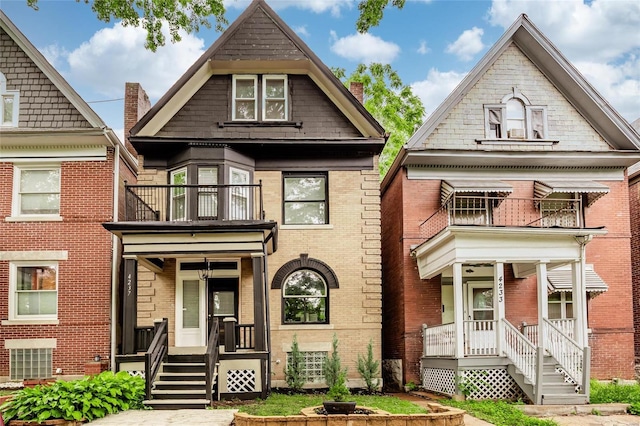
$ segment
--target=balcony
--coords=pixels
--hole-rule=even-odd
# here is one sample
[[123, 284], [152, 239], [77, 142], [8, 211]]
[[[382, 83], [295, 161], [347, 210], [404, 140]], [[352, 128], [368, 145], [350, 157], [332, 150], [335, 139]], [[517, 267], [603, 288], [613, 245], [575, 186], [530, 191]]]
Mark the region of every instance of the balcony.
[[228, 185], [129, 185], [125, 183], [125, 221], [136, 222], [182, 222], [205, 221], [259, 221], [264, 220], [262, 189], [262, 181], [258, 184]]
[[429, 240], [443, 230], [450, 226], [513, 227], [544, 228], [584, 228], [582, 212], [582, 201], [578, 198], [523, 198], [453, 195], [445, 201], [443, 205], [420, 225], [420, 236], [425, 240]]

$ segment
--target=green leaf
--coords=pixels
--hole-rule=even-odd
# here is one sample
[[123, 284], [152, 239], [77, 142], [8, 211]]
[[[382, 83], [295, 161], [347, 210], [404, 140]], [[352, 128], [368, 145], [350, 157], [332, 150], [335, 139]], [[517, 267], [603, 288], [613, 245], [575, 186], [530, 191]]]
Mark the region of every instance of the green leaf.
[[78, 411], [73, 411], [71, 414], [73, 418], [77, 421], [83, 420], [82, 419], [83, 417], [82, 412]]
[[50, 419], [51, 413], [50, 411], [46, 410], [40, 413], [37, 418], [39, 422]]

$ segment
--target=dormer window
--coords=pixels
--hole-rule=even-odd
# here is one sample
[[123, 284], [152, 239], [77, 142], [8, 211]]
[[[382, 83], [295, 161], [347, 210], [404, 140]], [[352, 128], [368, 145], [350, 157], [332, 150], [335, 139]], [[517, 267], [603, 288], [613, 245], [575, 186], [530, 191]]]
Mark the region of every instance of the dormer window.
[[233, 103], [232, 108], [232, 121], [286, 121], [288, 118], [288, 87], [286, 75], [233, 75], [232, 99]]
[[18, 127], [19, 97], [19, 91], [9, 90], [6, 89], [6, 79], [4, 74], [0, 73], [0, 127]]
[[500, 104], [488, 105], [484, 105], [485, 125], [485, 134], [487, 139], [539, 140], [548, 138], [547, 131], [547, 119], [545, 106], [536, 106], [532, 105], [526, 96], [514, 88], [511, 93], [503, 97]]

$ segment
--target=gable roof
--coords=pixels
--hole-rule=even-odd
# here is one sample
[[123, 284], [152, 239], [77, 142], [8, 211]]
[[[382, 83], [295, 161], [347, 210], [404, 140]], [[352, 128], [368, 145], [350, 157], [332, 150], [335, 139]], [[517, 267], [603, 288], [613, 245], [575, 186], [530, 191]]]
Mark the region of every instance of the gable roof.
[[[384, 138], [384, 130], [381, 126], [330, 70], [280, 17], [262, 0], [254, 0], [247, 8], [229, 27], [159, 100], [151, 109], [131, 130], [131, 134], [137, 136], [153, 136], [165, 125], [213, 74], [256, 73], [266, 72], [275, 73], [303, 74], [309, 76], [365, 137]], [[263, 11], [288, 40], [287, 46], [288, 52], [287, 57], [276, 60], [240, 60], [224, 51], [225, 45], [257, 11]]]
[[522, 14], [501, 37], [438, 108], [432, 113], [407, 143], [407, 149], [422, 149], [422, 143], [448, 115], [507, 48], [513, 42], [555, 86], [572, 105], [607, 142], [616, 150], [640, 150], [640, 138], [625, 119], [620, 116], [611, 106], [530, 20], [527, 15]]

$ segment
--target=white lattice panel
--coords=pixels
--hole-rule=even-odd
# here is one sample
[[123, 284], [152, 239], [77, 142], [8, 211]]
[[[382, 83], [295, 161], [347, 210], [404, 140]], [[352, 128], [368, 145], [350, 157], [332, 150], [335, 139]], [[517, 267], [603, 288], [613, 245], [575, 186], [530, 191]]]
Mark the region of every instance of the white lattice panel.
[[491, 399], [502, 399], [511, 400], [526, 399], [526, 396], [514, 380], [508, 373], [506, 369], [478, 369], [476, 370], [465, 370], [460, 372], [460, 380], [469, 392], [468, 399], [476, 400]]
[[256, 388], [256, 375], [255, 370], [227, 370], [227, 388], [228, 392], [232, 393], [255, 392]]
[[424, 389], [448, 395], [453, 395], [455, 392], [455, 374], [454, 370], [448, 369], [428, 368], [424, 368], [422, 378], [422, 386]]
[[131, 371], [127, 371], [131, 376], [140, 377], [144, 379], [145, 377], [145, 371], [138, 371], [135, 370]]
[[561, 367], [557, 366], [556, 365], [555, 372], [558, 373], [562, 374], [564, 378], [564, 382], [570, 384], [575, 385], [575, 392], [579, 394], [581, 390], [581, 386]]

